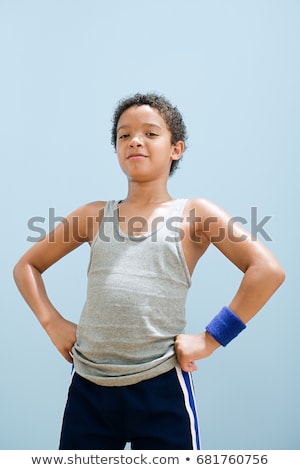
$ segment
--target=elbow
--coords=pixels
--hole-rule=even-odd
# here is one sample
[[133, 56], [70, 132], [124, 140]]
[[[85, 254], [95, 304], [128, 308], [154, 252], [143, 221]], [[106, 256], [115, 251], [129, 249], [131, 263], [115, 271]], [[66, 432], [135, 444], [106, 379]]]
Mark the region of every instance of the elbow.
[[27, 265], [24, 261], [22, 257], [16, 264], [13, 269], [13, 278], [18, 288], [20, 288], [26, 274], [27, 269]]
[[41, 271], [37, 268], [30, 262], [28, 260], [24, 255], [16, 264], [13, 269], [13, 278], [19, 290], [21, 290], [25, 284], [29, 281], [30, 282], [36, 275], [40, 275]]
[[284, 270], [280, 267], [280, 269], [279, 269], [277, 274], [278, 278], [279, 286], [285, 281], [286, 275]]
[[19, 260], [15, 266], [14, 265], [13, 272], [13, 278], [17, 286], [18, 286], [20, 280], [22, 269], [21, 263]]
[[274, 286], [274, 290], [277, 290], [281, 285], [284, 281], [286, 276], [285, 272], [281, 266], [277, 263], [272, 263], [267, 267], [268, 272], [268, 276]]

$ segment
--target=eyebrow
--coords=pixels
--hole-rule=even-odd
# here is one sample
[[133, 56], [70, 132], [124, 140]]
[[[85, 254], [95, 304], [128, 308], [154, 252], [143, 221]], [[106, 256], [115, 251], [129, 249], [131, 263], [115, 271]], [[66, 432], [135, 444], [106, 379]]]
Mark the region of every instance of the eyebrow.
[[[143, 126], [148, 127], [154, 127], [160, 130], [161, 130], [161, 126], [158, 125], [153, 123], [143, 123]], [[117, 130], [118, 131], [124, 128], [126, 128], [130, 127], [130, 124], [126, 125], [123, 125], [118, 127]]]

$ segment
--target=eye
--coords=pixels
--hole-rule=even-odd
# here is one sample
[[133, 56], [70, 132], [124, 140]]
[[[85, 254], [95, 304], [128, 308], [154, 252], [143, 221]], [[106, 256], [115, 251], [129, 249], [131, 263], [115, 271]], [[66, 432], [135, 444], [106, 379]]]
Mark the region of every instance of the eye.
[[153, 132], [149, 132], [145, 134], [150, 137], [155, 137], [159, 135]]
[[118, 137], [119, 141], [120, 139], [124, 139], [130, 136], [128, 135], [130, 134], [122, 134]]

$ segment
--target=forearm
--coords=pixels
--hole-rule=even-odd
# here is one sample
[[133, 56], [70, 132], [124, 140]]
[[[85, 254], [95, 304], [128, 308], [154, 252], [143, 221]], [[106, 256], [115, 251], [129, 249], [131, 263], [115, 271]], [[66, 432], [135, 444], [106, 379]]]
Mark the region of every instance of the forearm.
[[51, 303], [47, 295], [40, 271], [32, 265], [20, 261], [16, 266], [14, 270], [14, 275], [15, 281], [23, 297], [34, 313], [50, 338], [58, 350], [68, 362], [72, 363], [72, 348], [76, 339], [76, 324], [64, 319]]
[[263, 306], [284, 280], [284, 274], [281, 268], [277, 265], [261, 268], [254, 265], [246, 270], [239, 288], [229, 307], [233, 314], [226, 308], [219, 312], [206, 328], [206, 331], [197, 335], [177, 335], [175, 342], [175, 349], [178, 361], [183, 370], [187, 372], [191, 372], [198, 369], [194, 361], [205, 358], [212, 354], [221, 344], [225, 345], [233, 339], [246, 326], [242, 324], [248, 322]]
[[285, 277], [282, 268], [276, 263], [265, 264], [263, 266], [259, 263], [249, 267], [244, 274], [242, 281], [236, 294], [231, 302], [228, 306], [244, 323], [248, 322], [265, 304], [282, 283]]

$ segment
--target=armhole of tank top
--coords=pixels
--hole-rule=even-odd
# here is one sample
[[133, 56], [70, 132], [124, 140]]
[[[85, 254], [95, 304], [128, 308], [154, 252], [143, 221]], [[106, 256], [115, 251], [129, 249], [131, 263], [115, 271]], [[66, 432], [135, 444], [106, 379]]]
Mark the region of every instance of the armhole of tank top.
[[111, 205], [113, 205], [115, 201], [107, 201], [104, 207], [103, 208], [103, 216], [98, 228], [97, 232], [91, 244], [90, 249], [90, 256], [89, 263], [87, 269], [87, 273], [89, 272], [91, 265], [93, 256], [94, 246], [96, 245], [97, 241], [99, 238], [99, 234], [102, 227], [104, 217], [107, 217], [107, 213], [109, 213]]
[[104, 217], [107, 217], [107, 213], [110, 211], [109, 206], [115, 202], [116, 201], [107, 201], [103, 208], [103, 216], [99, 225], [98, 228], [97, 232], [90, 246], [90, 250], [91, 252], [96, 242], [99, 237], [99, 234], [102, 227]]
[[[192, 282], [191, 274], [190, 274], [185, 257], [182, 245], [182, 241], [178, 240], [176, 243], [177, 248], [179, 257], [186, 277], [188, 284], [189, 288], [191, 286]], [[179, 203], [177, 207], [178, 207], [178, 215], [179, 217], [183, 217], [183, 215], [188, 199], [182, 199], [178, 200]]]
[[112, 205], [116, 202], [113, 200], [111, 201], [107, 201], [103, 209], [103, 216], [100, 224], [99, 225], [97, 232], [90, 246], [90, 256], [88, 265], [87, 269], [87, 273], [89, 273], [90, 267], [92, 262], [93, 254], [93, 250], [96, 243], [99, 237], [99, 233], [101, 229], [103, 222], [104, 217], [107, 217], [107, 213], [109, 213], [111, 205]]

